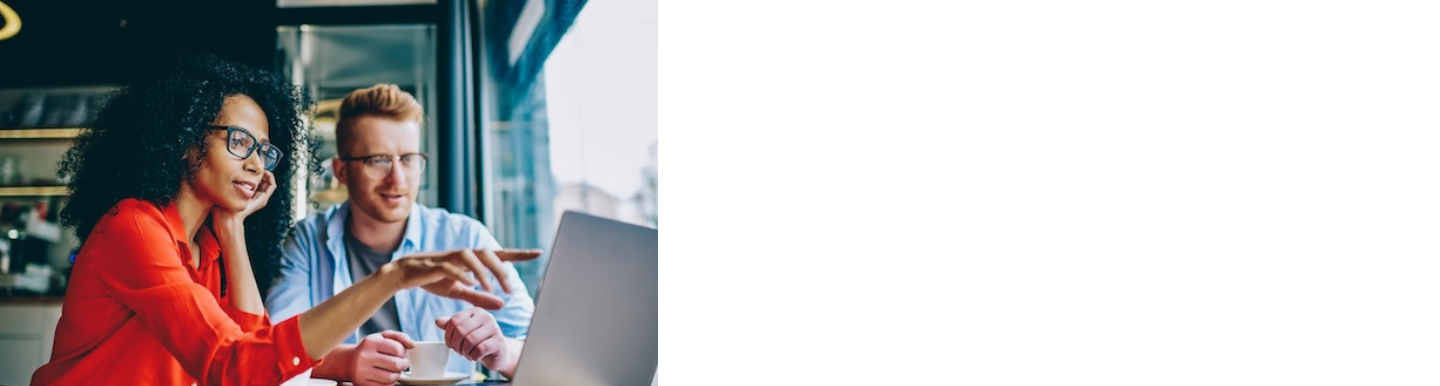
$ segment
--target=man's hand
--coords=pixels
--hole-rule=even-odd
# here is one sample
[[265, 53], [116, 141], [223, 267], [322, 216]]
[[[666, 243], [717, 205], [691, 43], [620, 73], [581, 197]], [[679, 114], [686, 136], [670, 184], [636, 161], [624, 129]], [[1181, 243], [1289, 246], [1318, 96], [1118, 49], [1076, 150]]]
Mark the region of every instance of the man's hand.
[[518, 350], [513, 350], [504, 337], [493, 315], [478, 307], [464, 310], [450, 317], [444, 317], [436, 319], [436, 325], [445, 331], [445, 339], [447, 346], [471, 360], [477, 360], [487, 368], [506, 374], [512, 374], [518, 361]]
[[352, 353], [352, 362], [349, 367], [351, 371], [350, 380], [357, 386], [395, 385], [399, 380], [400, 374], [409, 367], [407, 349], [415, 347], [414, 343], [406, 334], [396, 331], [385, 331], [379, 333], [368, 335], [357, 345]]

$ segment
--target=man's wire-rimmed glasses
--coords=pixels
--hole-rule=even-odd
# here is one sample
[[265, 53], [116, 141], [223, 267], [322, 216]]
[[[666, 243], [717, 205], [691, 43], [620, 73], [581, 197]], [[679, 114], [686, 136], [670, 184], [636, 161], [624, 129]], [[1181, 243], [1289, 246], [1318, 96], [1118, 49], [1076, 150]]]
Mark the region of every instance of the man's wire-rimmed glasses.
[[424, 153], [408, 153], [397, 155], [372, 155], [353, 157], [338, 157], [343, 161], [362, 161], [366, 172], [371, 178], [383, 178], [391, 172], [397, 162], [410, 177], [418, 176], [425, 168], [428, 158]]

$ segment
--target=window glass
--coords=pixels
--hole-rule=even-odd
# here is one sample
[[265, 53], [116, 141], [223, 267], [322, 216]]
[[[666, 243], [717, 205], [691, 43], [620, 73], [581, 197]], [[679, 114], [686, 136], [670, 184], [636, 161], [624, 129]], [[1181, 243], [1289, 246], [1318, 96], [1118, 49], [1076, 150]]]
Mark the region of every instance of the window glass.
[[[489, 144], [481, 151], [492, 171], [493, 216], [491, 226], [504, 246], [520, 248], [548, 248], [561, 215], [567, 209], [649, 226], [658, 226], [658, 90], [657, 9], [653, 0], [594, 0], [586, 2], [573, 23], [549, 54], [534, 82], [519, 92], [495, 92], [497, 121], [488, 123]], [[517, 263], [523, 280], [532, 293], [538, 288], [545, 261]]]

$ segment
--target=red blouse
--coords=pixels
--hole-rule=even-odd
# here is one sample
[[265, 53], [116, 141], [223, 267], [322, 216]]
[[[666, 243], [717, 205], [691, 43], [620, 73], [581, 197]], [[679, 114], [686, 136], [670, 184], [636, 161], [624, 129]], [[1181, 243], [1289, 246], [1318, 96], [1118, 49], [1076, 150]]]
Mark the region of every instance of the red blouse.
[[221, 264], [219, 246], [211, 231], [198, 231], [201, 255], [198, 268], [190, 265], [189, 243], [175, 205], [162, 208], [145, 201], [125, 199], [98, 222], [76, 257], [66, 294], [50, 361], [35, 372], [31, 385], [139, 384], [143, 385], [276, 385], [318, 364], [306, 355], [299, 333], [298, 316], [272, 326], [267, 315], [253, 315], [232, 307], [229, 296], [221, 296]]

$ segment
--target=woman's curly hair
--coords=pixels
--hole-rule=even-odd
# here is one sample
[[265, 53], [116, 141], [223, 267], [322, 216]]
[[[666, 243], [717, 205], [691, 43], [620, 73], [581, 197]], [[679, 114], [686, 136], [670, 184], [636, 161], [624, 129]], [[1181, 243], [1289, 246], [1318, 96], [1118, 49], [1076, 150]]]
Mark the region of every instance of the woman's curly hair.
[[115, 92], [95, 117], [92, 127], [81, 134], [60, 163], [59, 177], [69, 178], [70, 198], [59, 216], [63, 224], [74, 227], [78, 239], [85, 240], [98, 221], [122, 199], [135, 198], [164, 207], [174, 200], [182, 184], [192, 180], [200, 165], [190, 163], [183, 155], [197, 148], [202, 161], [207, 151], [203, 141], [211, 131], [207, 125], [217, 118], [226, 97], [241, 94], [251, 97], [264, 111], [268, 120], [270, 142], [281, 150], [283, 156], [274, 170], [276, 189], [268, 204], [245, 220], [247, 248], [261, 294], [265, 293], [278, 273], [282, 243], [291, 227], [295, 196], [293, 183], [296, 172], [307, 166], [296, 162], [315, 158], [301, 151], [314, 152], [308, 144], [309, 132], [300, 116], [310, 108], [311, 100], [304, 92], [270, 73], [201, 53], [171, 54], [163, 65], [143, 67]]

